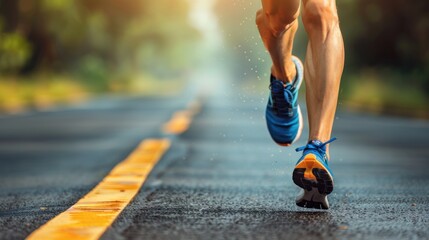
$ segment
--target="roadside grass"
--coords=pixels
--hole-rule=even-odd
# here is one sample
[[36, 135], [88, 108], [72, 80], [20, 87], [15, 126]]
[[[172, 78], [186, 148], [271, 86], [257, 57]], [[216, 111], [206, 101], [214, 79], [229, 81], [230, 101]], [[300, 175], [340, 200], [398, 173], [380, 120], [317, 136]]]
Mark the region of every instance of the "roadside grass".
[[413, 76], [405, 76], [389, 71], [386, 72], [380, 71], [365, 70], [360, 72], [360, 74], [347, 76], [342, 80], [345, 81], [344, 91], [340, 95], [342, 106], [353, 110], [373, 112], [379, 114], [387, 114], [423, 118], [429, 118], [429, 111], [427, 107], [429, 100], [426, 92], [421, 88], [413, 84]]
[[110, 94], [118, 95], [149, 96], [155, 95], [160, 96], [171, 95], [181, 91], [185, 85], [183, 80], [173, 79], [163, 80], [159, 80], [151, 76], [139, 74], [130, 74], [124, 77], [113, 78], [107, 82], [107, 86], [100, 89], [90, 81], [85, 81], [66, 74], [58, 74], [49, 73], [45, 74], [37, 74], [24, 77], [10, 76], [0, 75], [0, 112], [13, 113], [24, 111], [27, 109], [44, 109], [59, 105], [70, 105], [80, 103], [89, 99], [95, 96]]
[[19, 79], [14, 76], [4, 76], [0, 77], [0, 111], [9, 112], [18, 112], [28, 108], [35, 108], [40, 109], [52, 107], [53, 105], [61, 103], [74, 103], [82, 101], [87, 98], [88, 94], [84, 87], [73, 79], [66, 76], [40, 75], [29, 77]]

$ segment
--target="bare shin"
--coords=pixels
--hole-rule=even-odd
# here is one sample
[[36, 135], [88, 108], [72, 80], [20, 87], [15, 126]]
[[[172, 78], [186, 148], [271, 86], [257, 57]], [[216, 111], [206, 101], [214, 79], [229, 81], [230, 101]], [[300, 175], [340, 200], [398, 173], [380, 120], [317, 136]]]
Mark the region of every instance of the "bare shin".
[[340, 81], [344, 65], [344, 47], [342, 35], [340, 30], [335, 0], [303, 0], [303, 20], [304, 26], [308, 34], [309, 40], [305, 62], [306, 97], [310, 129], [309, 140], [316, 140], [326, 141], [330, 139], [337, 105]]

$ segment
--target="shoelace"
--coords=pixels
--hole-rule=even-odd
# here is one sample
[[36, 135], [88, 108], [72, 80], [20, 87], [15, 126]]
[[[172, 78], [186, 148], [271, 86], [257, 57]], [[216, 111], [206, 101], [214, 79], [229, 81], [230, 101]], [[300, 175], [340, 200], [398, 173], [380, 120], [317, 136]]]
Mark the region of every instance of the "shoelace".
[[[289, 84], [285, 87], [284, 87], [282, 91], [275, 92], [271, 91], [272, 101], [273, 99], [273, 106], [274, 110], [278, 113], [286, 112], [286, 110], [287, 110], [293, 106], [293, 92], [292, 94], [293, 89], [292, 85]], [[272, 91], [272, 86], [273, 82], [272, 82], [269, 87]]]
[[312, 141], [307, 144], [307, 145], [297, 148], [296, 147], [296, 152], [298, 152], [308, 150], [314, 150], [318, 151], [321, 155], [325, 157], [326, 151], [326, 145], [338, 139], [335, 137], [334, 137], [329, 140], [325, 142], [321, 142], [321, 144], [320, 145], [316, 145], [312, 143]]

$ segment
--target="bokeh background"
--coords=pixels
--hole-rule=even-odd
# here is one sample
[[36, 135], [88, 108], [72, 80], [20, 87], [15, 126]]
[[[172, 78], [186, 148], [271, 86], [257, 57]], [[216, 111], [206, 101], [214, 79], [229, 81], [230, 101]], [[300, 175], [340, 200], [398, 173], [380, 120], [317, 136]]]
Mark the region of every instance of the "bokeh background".
[[[0, 0], [0, 112], [17, 112], [32, 108], [45, 108], [60, 104], [71, 104], [84, 101], [101, 94], [119, 94], [158, 95], [182, 90], [187, 83], [187, 77], [204, 63], [219, 66], [238, 84], [251, 93], [266, 93], [270, 64], [269, 57], [262, 45], [254, 22], [255, 12], [260, 6], [259, 0], [45, 0]], [[338, 7], [346, 48], [346, 65], [340, 95], [339, 107], [382, 114], [392, 114], [429, 119], [429, 14], [429, 1], [419, 0], [411, 2], [395, 0], [337, 0]], [[296, 38], [294, 54], [304, 58], [307, 40], [302, 23]]]

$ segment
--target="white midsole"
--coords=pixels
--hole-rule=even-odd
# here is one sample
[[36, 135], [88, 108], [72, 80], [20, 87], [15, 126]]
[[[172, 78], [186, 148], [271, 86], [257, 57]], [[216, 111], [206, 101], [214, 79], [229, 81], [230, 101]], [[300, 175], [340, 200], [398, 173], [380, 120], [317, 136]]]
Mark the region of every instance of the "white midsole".
[[[293, 59], [294, 57], [294, 62], [298, 71], [300, 72], [301, 76], [300, 80], [297, 84], [296, 87], [299, 91], [299, 89], [303, 81], [303, 65], [300, 59], [295, 56], [292, 56]], [[299, 127], [298, 132], [296, 136], [293, 140], [292, 143], [296, 142], [300, 137], [301, 136], [304, 124], [303, 123], [303, 118], [301, 110], [299, 105], [298, 105], [299, 123]], [[299, 66], [296, 65], [299, 64]]]
[[301, 111], [300, 106], [298, 106], [299, 122], [299, 127], [298, 132], [296, 136], [293, 140], [292, 143], [296, 142], [300, 137], [301, 136], [304, 124], [303, 123], [303, 117]]
[[300, 193], [299, 194], [296, 198], [296, 203], [303, 201], [303, 200], [311, 202], [316, 202], [321, 203], [326, 206], [325, 207], [329, 208], [329, 202], [327, 196], [328, 195], [321, 194], [319, 193], [317, 188], [312, 188], [311, 192], [304, 189], [301, 189]]

